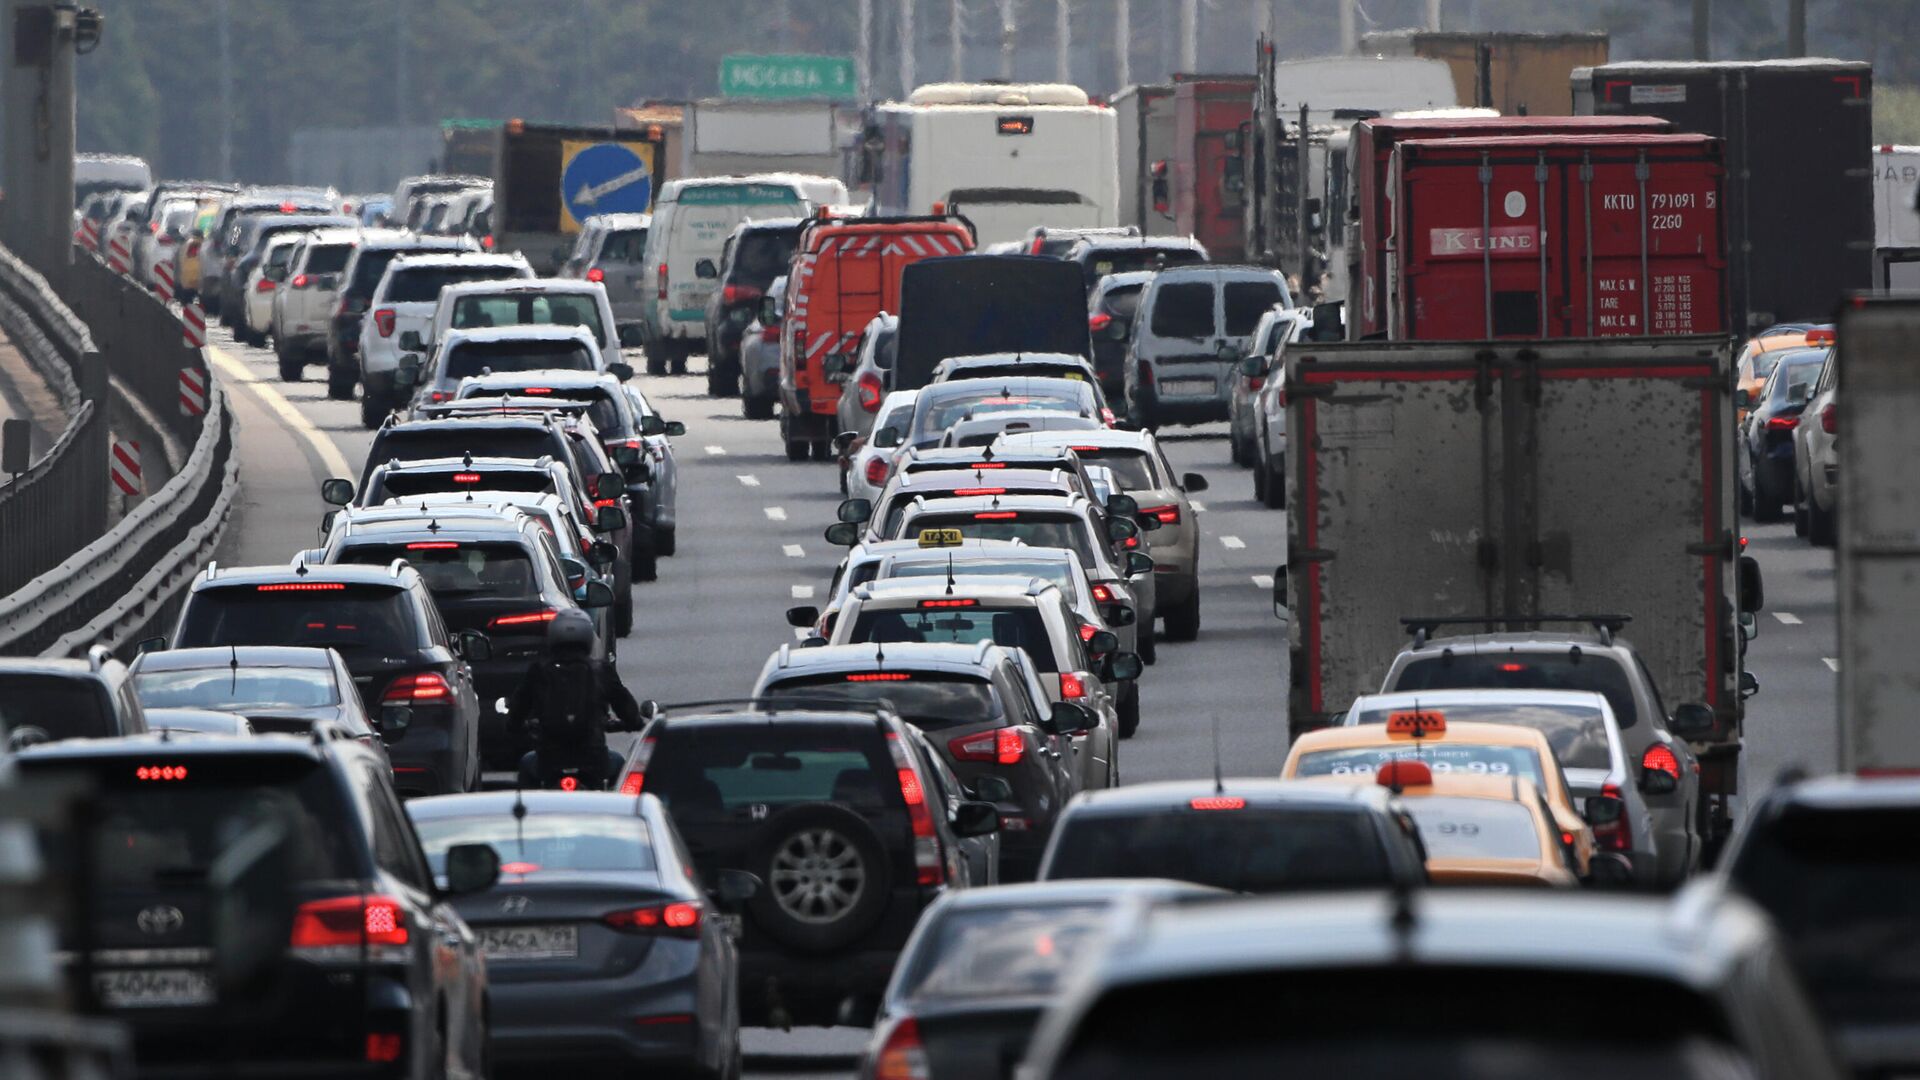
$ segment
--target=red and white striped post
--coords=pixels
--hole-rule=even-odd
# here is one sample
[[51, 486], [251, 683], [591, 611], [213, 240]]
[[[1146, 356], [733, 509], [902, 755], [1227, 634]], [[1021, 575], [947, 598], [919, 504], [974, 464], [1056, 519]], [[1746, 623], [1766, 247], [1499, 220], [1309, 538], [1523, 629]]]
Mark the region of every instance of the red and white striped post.
[[134, 496], [142, 493], [142, 482], [139, 445], [137, 441], [116, 439], [112, 442], [110, 460], [110, 476], [113, 483], [123, 495]]
[[108, 246], [107, 263], [115, 273], [127, 274], [130, 266], [130, 257], [126, 242], [116, 237], [111, 240]]
[[183, 340], [189, 348], [203, 348], [206, 343], [206, 320], [204, 310], [196, 299], [183, 304], [180, 316], [183, 329]]
[[172, 266], [164, 262], [155, 262], [153, 269], [155, 280], [154, 290], [162, 301], [169, 303], [173, 300], [175, 291]]
[[182, 414], [190, 417], [202, 415], [206, 412], [208, 400], [208, 376], [204, 370], [191, 367], [182, 367], [180, 371], [179, 380], [180, 406]]

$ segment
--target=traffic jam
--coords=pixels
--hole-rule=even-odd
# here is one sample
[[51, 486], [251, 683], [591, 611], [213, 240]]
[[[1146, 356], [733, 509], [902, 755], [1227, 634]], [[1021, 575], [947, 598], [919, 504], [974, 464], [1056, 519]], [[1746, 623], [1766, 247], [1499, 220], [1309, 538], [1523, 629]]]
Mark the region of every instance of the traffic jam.
[[[748, 96], [619, 108], [611, 125], [449, 122], [436, 166], [387, 190], [169, 179], [124, 154], [82, 154], [73, 245], [206, 326], [213, 376], [260, 406], [240, 430], [287, 423], [326, 445], [240, 463], [268, 509], [237, 518], [243, 545], [183, 582], [168, 633], [72, 659], [0, 658], [11, 772], [90, 786], [86, 833], [47, 856], [83, 883], [59, 929], [76, 1011], [125, 1028], [130, 1076], [855, 1075], [872, 1080], [1217, 1076], [1823, 1078], [1920, 1076], [1920, 736], [1885, 691], [1912, 663], [1885, 656], [1912, 573], [1882, 558], [1913, 536], [1902, 500], [1920, 301], [1898, 294], [1920, 252], [1914, 149], [1872, 145], [1870, 64], [1845, 60], [1614, 63], [1513, 34], [1537, 85], [1518, 106], [1486, 92], [1512, 51], [1280, 59], [1262, 37], [1249, 74], [1185, 75], [1100, 96], [1066, 83], [925, 82], [898, 100], [761, 104]], [[1789, 563], [1838, 546], [1842, 646], [1838, 757], [1763, 776], [1761, 633], [1801, 622], [1767, 599]], [[1209, 682], [1253, 701], [1237, 718], [1195, 703]], [[716, 508], [774, 487], [787, 503], [724, 519]], [[826, 146], [804, 147], [799, 114], [828, 118]], [[741, 587], [804, 567], [806, 585]]]

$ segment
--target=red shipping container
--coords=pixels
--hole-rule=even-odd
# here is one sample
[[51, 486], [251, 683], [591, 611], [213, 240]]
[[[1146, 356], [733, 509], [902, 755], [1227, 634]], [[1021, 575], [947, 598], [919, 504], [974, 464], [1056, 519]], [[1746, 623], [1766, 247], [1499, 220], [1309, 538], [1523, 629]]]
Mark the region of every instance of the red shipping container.
[[1358, 337], [1380, 337], [1387, 332], [1386, 247], [1393, 219], [1392, 190], [1388, 181], [1394, 148], [1403, 141], [1557, 134], [1659, 133], [1674, 130], [1671, 122], [1648, 116], [1432, 116], [1379, 118], [1362, 121], [1353, 127], [1348, 156], [1353, 186], [1353, 211], [1359, 226], [1349, 233], [1348, 253], [1349, 267], [1346, 319]]
[[1557, 135], [1403, 141], [1396, 150], [1390, 181], [1396, 189], [1394, 230], [1388, 256], [1389, 336], [1397, 340], [1479, 340], [1723, 333], [1727, 324], [1722, 141], [1708, 136], [1675, 134]]
[[1243, 227], [1244, 192], [1228, 188], [1229, 166], [1238, 167], [1231, 159], [1240, 152], [1229, 147], [1229, 137], [1237, 137], [1242, 124], [1251, 119], [1256, 80], [1252, 77], [1174, 74], [1175, 107], [1174, 232], [1199, 239], [1215, 262], [1239, 262], [1245, 258]]

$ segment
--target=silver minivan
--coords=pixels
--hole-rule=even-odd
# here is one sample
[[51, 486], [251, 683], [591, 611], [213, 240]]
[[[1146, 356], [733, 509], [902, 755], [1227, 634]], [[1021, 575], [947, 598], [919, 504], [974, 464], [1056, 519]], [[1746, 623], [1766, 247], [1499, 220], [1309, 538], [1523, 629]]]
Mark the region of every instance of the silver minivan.
[[619, 327], [622, 345], [632, 347], [640, 345], [639, 329], [646, 310], [643, 295], [644, 257], [652, 216], [644, 213], [623, 213], [592, 216], [584, 223], [573, 251], [558, 276], [595, 281], [604, 286]]
[[1202, 265], [1164, 269], [1146, 286], [1132, 328], [1124, 372], [1128, 417], [1136, 424], [1153, 429], [1164, 423], [1198, 423], [1227, 419], [1234, 371], [1263, 315], [1275, 306], [1293, 306], [1285, 280], [1278, 271], [1261, 267]]

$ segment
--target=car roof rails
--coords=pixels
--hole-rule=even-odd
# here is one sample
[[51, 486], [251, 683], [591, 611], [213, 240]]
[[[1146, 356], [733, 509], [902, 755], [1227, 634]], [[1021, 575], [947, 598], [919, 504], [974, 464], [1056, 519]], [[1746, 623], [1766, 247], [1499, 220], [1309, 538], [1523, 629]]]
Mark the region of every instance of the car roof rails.
[[1465, 616], [1402, 617], [1400, 621], [1404, 629], [1413, 635], [1415, 649], [1422, 647], [1432, 638], [1434, 630], [1444, 626], [1486, 626], [1489, 632], [1499, 632], [1503, 624], [1536, 627], [1549, 623], [1591, 626], [1599, 635], [1603, 645], [1612, 645], [1614, 636], [1631, 620], [1631, 616], [1622, 614], [1542, 614], [1536, 615], [1497, 614]]

